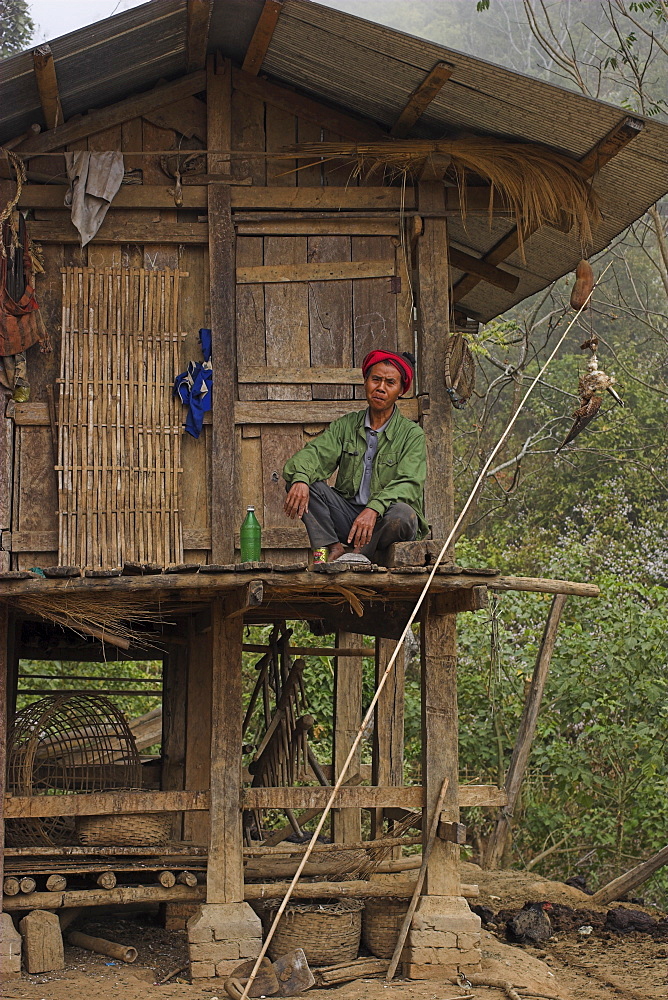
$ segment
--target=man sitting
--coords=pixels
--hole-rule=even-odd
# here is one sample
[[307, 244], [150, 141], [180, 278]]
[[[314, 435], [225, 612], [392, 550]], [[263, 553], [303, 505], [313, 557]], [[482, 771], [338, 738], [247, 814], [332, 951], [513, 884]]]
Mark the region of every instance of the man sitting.
[[[396, 405], [397, 399], [409, 391], [413, 378], [412, 357], [375, 349], [364, 358], [362, 369], [368, 409], [350, 413], [332, 422], [327, 429], [308, 443], [285, 464], [283, 474], [288, 490], [284, 511], [291, 519], [302, 517], [313, 549], [328, 548], [328, 561], [369, 563], [383, 558], [379, 553], [393, 542], [425, 537], [428, 531], [423, 512], [423, 489], [426, 476], [426, 454], [424, 432], [417, 424], [403, 416]], [[331, 488], [326, 481], [338, 467], [336, 486]]]

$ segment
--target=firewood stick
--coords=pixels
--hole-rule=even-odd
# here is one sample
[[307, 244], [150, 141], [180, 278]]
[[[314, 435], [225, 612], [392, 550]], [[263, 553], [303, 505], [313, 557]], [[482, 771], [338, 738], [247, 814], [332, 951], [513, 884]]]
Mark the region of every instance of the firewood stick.
[[109, 941], [105, 939], [88, 935], [77, 931], [69, 932], [68, 938], [68, 942], [74, 946], [82, 948], [117, 959], [126, 963], [133, 963], [137, 957], [137, 951], [134, 947], [124, 945]]
[[436, 839], [439, 821], [450, 779], [446, 776], [443, 781], [431, 822], [427, 840], [424, 846], [422, 863], [408, 909], [402, 925], [386, 977], [386, 981], [390, 983], [395, 974], [414, 914], [417, 906], [427, 873], [428, 862]]

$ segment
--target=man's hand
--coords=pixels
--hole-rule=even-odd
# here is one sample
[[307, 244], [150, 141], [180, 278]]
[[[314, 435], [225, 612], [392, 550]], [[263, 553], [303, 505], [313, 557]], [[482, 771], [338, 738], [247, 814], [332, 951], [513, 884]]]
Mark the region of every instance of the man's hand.
[[306, 483], [298, 482], [292, 485], [287, 495], [284, 507], [284, 511], [292, 520], [302, 516], [304, 512], [308, 511], [308, 503], [310, 494], [309, 487]]
[[353, 523], [347, 542], [356, 548], [360, 548], [367, 544], [371, 539], [378, 515], [376, 511], [366, 507], [357, 517]]

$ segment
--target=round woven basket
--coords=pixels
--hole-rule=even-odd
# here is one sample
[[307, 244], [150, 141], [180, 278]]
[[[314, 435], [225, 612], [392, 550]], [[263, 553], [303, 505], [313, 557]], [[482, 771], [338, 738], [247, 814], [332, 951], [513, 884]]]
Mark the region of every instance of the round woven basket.
[[366, 948], [377, 958], [386, 959], [392, 958], [402, 924], [408, 908], [408, 901], [401, 899], [368, 899], [365, 905], [362, 922], [362, 940]]
[[[288, 906], [281, 918], [268, 950], [273, 961], [297, 948], [303, 948], [309, 965], [326, 965], [354, 961], [358, 954], [361, 932], [363, 902], [359, 900], [339, 900], [331, 903], [297, 903]], [[263, 904], [262, 917], [266, 932], [281, 901], [273, 900]]]
[[77, 817], [75, 827], [78, 840], [82, 845], [110, 846], [160, 846], [169, 842], [171, 833], [172, 817], [170, 813], [138, 813], [134, 814], [114, 814]]

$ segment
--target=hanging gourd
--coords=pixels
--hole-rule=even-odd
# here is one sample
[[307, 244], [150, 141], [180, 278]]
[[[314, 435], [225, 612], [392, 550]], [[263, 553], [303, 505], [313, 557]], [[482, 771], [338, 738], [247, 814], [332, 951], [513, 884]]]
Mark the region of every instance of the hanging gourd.
[[594, 287], [594, 273], [591, 266], [587, 260], [582, 259], [578, 264], [576, 270], [576, 280], [573, 287], [570, 298], [570, 305], [572, 309], [586, 311], [589, 307], [589, 300]]

